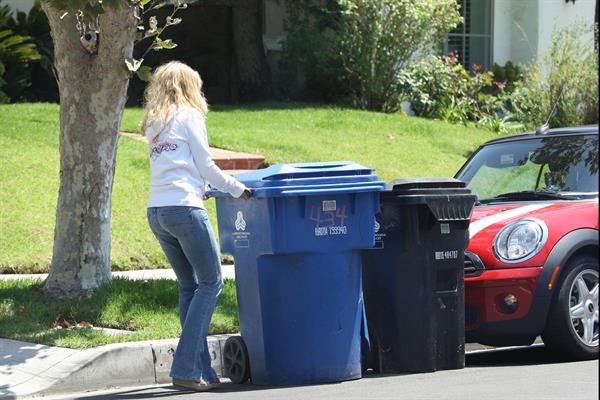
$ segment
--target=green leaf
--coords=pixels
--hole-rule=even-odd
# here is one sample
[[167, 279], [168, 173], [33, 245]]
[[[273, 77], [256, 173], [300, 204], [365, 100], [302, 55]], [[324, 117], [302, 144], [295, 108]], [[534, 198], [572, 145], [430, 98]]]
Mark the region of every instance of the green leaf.
[[156, 16], [151, 16], [149, 19], [148, 24], [149, 22], [149, 31], [156, 31], [158, 27], [158, 23], [157, 18]]
[[139, 60], [137, 60], [133, 58], [126, 58], [125, 62], [127, 69], [131, 72], [136, 72], [141, 66], [143, 62], [143, 59]]
[[178, 44], [174, 43], [171, 39], [164, 40], [164, 41], [158, 37], [155, 40], [153, 47], [154, 50], [164, 49], [172, 49], [178, 46], [176, 45]]
[[166, 26], [177, 25], [181, 23], [182, 22], [182, 18], [172, 18], [171, 16], [167, 16], [166, 19]]
[[143, 37], [146, 38], [151, 37], [157, 35], [158, 35], [159, 31], [157, 30], [149, 30], [145, 32]]
[[151, 80], [152, 74], [152, 68], [148, 66], [143, 66], [138, 69], [136, 73], [139, 79], [140, 79], [147, 82]]
[[8, 29], [0, 31], [0, 60], [4, 61], [8, 60], [25, 61], [40, 60], [40, 55], [35, 44], [27, 42], [32, 39], [30, 36], [20, 35], [15, 35], [12, 30]]
[[13, 35], [3, 40], [1, 46], [7, 48], [26, 43], [30, 38], [31, 37], [19, 35]]
[[13, 34], [12, 30], [8, 29], [7, 29], [0, 31], [0, 40]]
[[168, 3], [165, 1], [160, 1], [156, 3], [152, 3], [150, 8], [147, 10], [146, 11], [152, 10], [156, 10], [161, 8], [167, 5]]

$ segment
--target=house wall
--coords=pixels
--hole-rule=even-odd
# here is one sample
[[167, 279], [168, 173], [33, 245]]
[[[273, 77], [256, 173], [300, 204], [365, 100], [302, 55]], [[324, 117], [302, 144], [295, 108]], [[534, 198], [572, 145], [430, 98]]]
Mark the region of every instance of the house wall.
[[14, 10], [28, 12], [32, 7], [34, 3], [34, 0], [6, 0], [2, 1], [3, 6], [4, 5], [8, 5]]
[[[540, 0], [539, 17], [538, 52], [541, 54], [545, 53], [550, 47], [553, 33], [557, 30], [579, 22], [592, 25], [594, 23], [595, 9], [595, 0], [576, 0], [574, 5], [572, 2], [567, 3], [563, 0]], [[583, 39], [588, 40], [593, 37], [591, 36]]]
[[496, 0], [494, 5], [493, 50], [493, 62], [503, 65], [509, 60], [515, 63], [526, 63], [532, 60], [537, 51], [538, 43], [538, 14], [539, 2], [545, 0]]
[[576, 0], [575, 3], [562, 0], [495, 0], [494, 13], [493, 62], [503, 65], [509, 60], [515, 63], [523, 64], [531, 61], [539, 54], [543, 54], [550, 46], [553, 33], [558, 29], [580, 22], [591, 24], [594, 22], [595, 8], [595, 0]]

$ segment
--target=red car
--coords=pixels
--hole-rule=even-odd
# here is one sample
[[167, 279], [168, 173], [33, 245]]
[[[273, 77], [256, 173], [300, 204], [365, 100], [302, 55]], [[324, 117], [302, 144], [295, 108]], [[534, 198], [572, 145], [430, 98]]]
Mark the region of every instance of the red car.
[[480, 199], [473, 212], [469, 230], [470, 240], [465, 259], [465, 324], [467, 341], [496, 346], [529, 345], [540, 335], [549, 350], [570, 358], [587, 359], [598, 357], [598, 245], [598, 126], [549, 130], [504, 137], [485, 143], [474, 153], [457, 174]]

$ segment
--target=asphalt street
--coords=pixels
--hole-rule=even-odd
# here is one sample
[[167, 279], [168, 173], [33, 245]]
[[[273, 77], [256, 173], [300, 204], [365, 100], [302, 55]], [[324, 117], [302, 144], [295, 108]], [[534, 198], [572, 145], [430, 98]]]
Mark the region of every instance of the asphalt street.
[[461, 370], [439, 371], [435, 373], [391, 376], [369, 375], [361, 380], [323, 385], [277, 388], [256, 386], [251, 384], [237, 385], [225, 382], [214, 392], [198, 393], [177, 389], [169, 385], [72, 395], [60, 398], [69, 400], [82, 399], [90, 400], [161, 399], [185, 400], [196, 399], [224, 399], [246, 400], [281, 399], [289, 400], [304, 399], [350, 400], [357, 399], [405, 399], [418, 400], [423, 399], [498, 400], [541, 399], [545, 400], [564, 399], [590, 400], [599, 398], [598, 389], [598, 360], [579, 362], [567, 362], [556, 359], [547, 354], [542, 346], [525, 348], [479, 352], [467, 355], [467, 368]]

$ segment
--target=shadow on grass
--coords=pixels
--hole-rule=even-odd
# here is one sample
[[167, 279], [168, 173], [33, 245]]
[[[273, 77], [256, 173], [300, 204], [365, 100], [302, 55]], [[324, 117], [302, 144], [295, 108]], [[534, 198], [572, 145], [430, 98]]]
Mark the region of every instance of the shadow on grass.
[[353, 109], [345, 106], [322, 103], [285, 102], [279, 101], [270, 101], [268, 102], [247, 103], [239, 104], [219, 104], [211, 105], [211, 111], [219, 112], [236, 111], [251, 111], [249, 112], [258, 111], [281, 110], [315, 109], [316, 108], [323, 109], [327, 108], [344, 109]]
[[[0, 282], [0, 337], [51, 345], [58, 345], [79, 348], [85, 348], [114, 342], [151, 339], [160, 339], [178, 336], [180, 330], [178, 312], [178, 291], [176, 281], [164, 279], [142, 281], [115, 278], [112, 283], [101, 287], [91, 295], [67, 300], [54, 300], [39, 290], [40, 281], [27, 281], [21, 280]], [[211, 327], [211, 333], [225, 333], [239, 331], [237, 304], [234, 281], [227, 281], [218, 303]], [[101, 332], [89, 329], [54, 329], [54, 322], [58, 320], [65, 320], [72, 325], [83, 322], [89, 322], [94, 326], [137, 331], [133, 335], [125, 337], [108, 338]]]
[[231, 279], [226, 279], [224, 282], [224, 287], [218, 299], [209, 330], [209, 334], [231, 333], [235, 333], [239, 332], [239, 317], [235, 281]]

